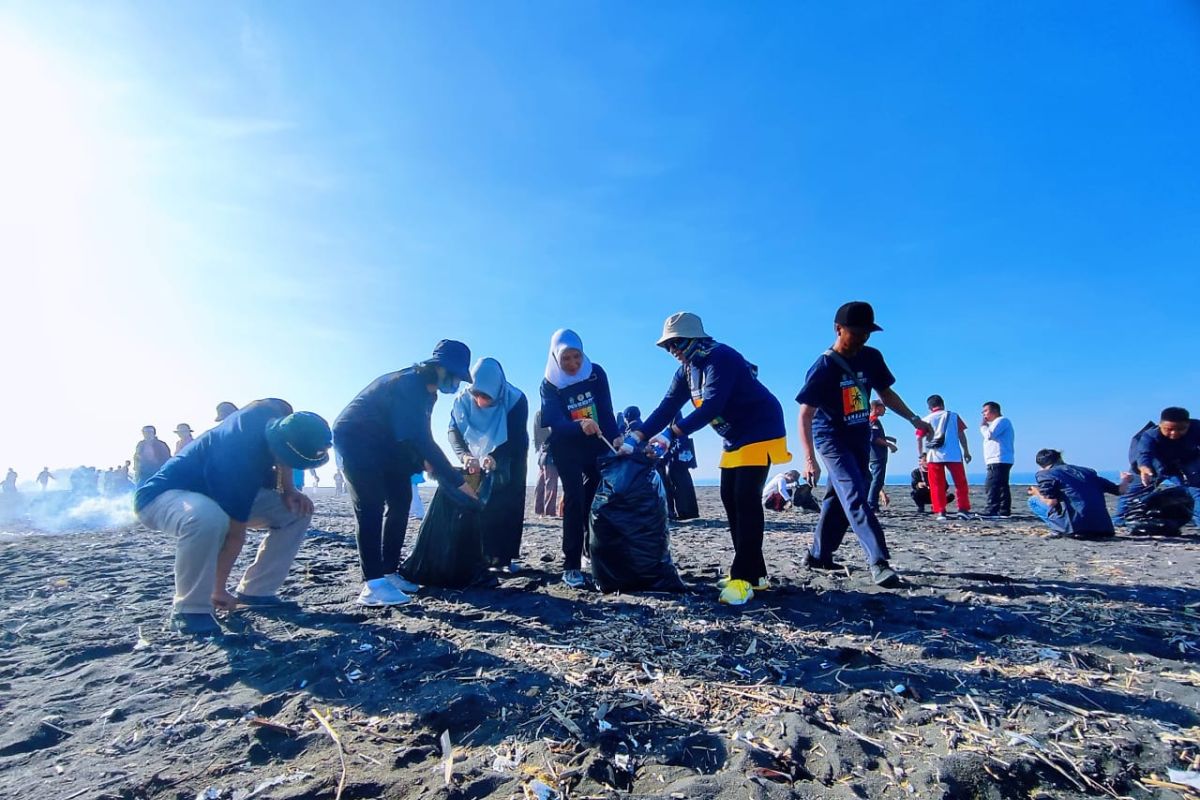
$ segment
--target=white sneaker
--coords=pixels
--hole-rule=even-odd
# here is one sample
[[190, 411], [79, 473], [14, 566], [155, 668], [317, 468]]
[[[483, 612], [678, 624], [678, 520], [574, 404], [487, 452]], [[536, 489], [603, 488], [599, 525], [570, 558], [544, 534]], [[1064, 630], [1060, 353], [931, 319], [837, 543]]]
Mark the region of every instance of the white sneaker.
[[944, 514], [938, 514], [934, 516], [934, 521], [947, 521], [948, 517]]
[[412, 595], [421, 589], [420, 585], [413, 582], [396, 573], [393, 573], [385, 576], [385, 579], [393, 586], [402, 592]]
[[366, 606], [387, 606], [402, 605], [411, 601], [411, 597], [398, 589], [386, 578], [381, 578], [366, 581], [357, 599], [358, 604]]
[[585, 578], [580, 570], [568, 570], [563, 572], [563, 583], [573, 588], [582, 588], [585, 584]]

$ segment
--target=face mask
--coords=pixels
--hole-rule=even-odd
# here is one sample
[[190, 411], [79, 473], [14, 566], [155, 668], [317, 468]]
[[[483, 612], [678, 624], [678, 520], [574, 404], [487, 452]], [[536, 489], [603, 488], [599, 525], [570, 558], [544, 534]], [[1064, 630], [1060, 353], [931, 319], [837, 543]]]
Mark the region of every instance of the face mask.
[[461, 382], [460, 380], [455, 377], [448, 375], [438, 384], [438, 391], [444, 394], [454, 394], [457, 390]]

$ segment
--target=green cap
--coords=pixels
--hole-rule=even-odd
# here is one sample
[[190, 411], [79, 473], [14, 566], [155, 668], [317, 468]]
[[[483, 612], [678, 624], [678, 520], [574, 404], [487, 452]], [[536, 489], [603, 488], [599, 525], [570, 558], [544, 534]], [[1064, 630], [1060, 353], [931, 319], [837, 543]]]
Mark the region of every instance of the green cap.
[[307, 469], [321, 466], [329, 460], [328, 451], [332, 444], [332, 434], [328, 424], [321, 416], [311, 412], [296, 412], [280, 419], [271, 420], [266, 427], [266, 436], [269, 447], [278, 460], [295, 469]]

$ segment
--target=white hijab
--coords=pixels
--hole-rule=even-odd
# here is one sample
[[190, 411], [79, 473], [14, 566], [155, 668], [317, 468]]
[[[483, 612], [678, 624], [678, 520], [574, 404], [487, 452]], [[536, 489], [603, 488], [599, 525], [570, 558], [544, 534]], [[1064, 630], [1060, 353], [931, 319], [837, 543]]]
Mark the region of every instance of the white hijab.
[[[490, 454], [506, 442], [508, 437], [507, 415], [522, 398], [524, 393], [507, 382], [502, 368], [497, 360], [490, 358], [481, 358], [471, 368], [472, 383], [458, 392], [451, 410], [452, 423], [466, 441], [468, 449], [475, 458], [482, 458]], [[477, 406], [471, 393], [472, 388], [492, 398], [492, 404], [485, 409]]]
[[[557, 331], [552, 335], [548, 359], [544, 375], [545, 379], [557, 388], [562, 389], [574, 384], [587, 380], [591, 377], [593, 365], [584, 352], [581, 338], [572, 330], [563, 328]], [[559, 364], [560, 356], [568, 349], [578, 349], [582, 355], [582, 363], [580, 369], [573, 375], [568, 375]]]

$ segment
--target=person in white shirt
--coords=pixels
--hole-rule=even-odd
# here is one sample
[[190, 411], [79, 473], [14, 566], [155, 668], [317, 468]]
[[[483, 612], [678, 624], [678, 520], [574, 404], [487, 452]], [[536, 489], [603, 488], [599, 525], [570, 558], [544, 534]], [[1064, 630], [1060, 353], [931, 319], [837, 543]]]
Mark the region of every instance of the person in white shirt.
[[1002, 415], [1000, 405], [992, 400], [982, 406], [982, 421], [980, 429], [983, 440], [983, 449], [987, 473], [985, 485], [986, 505], [984, 516], [988, 518], [1007, 518], [1011, 516], [1011, 497], [1009, 479], [1014, 460], [1014, 430], [1010, 421]]
[[918, 439], [918, 455], [923, 452], [926, 456], [932, 509], [936, 519], [940, 521], [946, 520], [948, 482], [946, 476], [948, 470], [955, 485], [958, 514], [959, 519], [977, 519], [971, 512], [969, 489], [964, 464], [972, 460], [966, 435], [966, 425], [958, 414], [946, 410], [943, 398], [935, 394], [926, 399], [931, 413], [923, 418], [933, 429], [933, 433]]
[[763, 507], [775, 511], [782, 511], [792, 504], [794, 495], [800, 480], [800, 473], [796, 470], [790, 470], [778, 474], [766, 484], [762, 493]]

